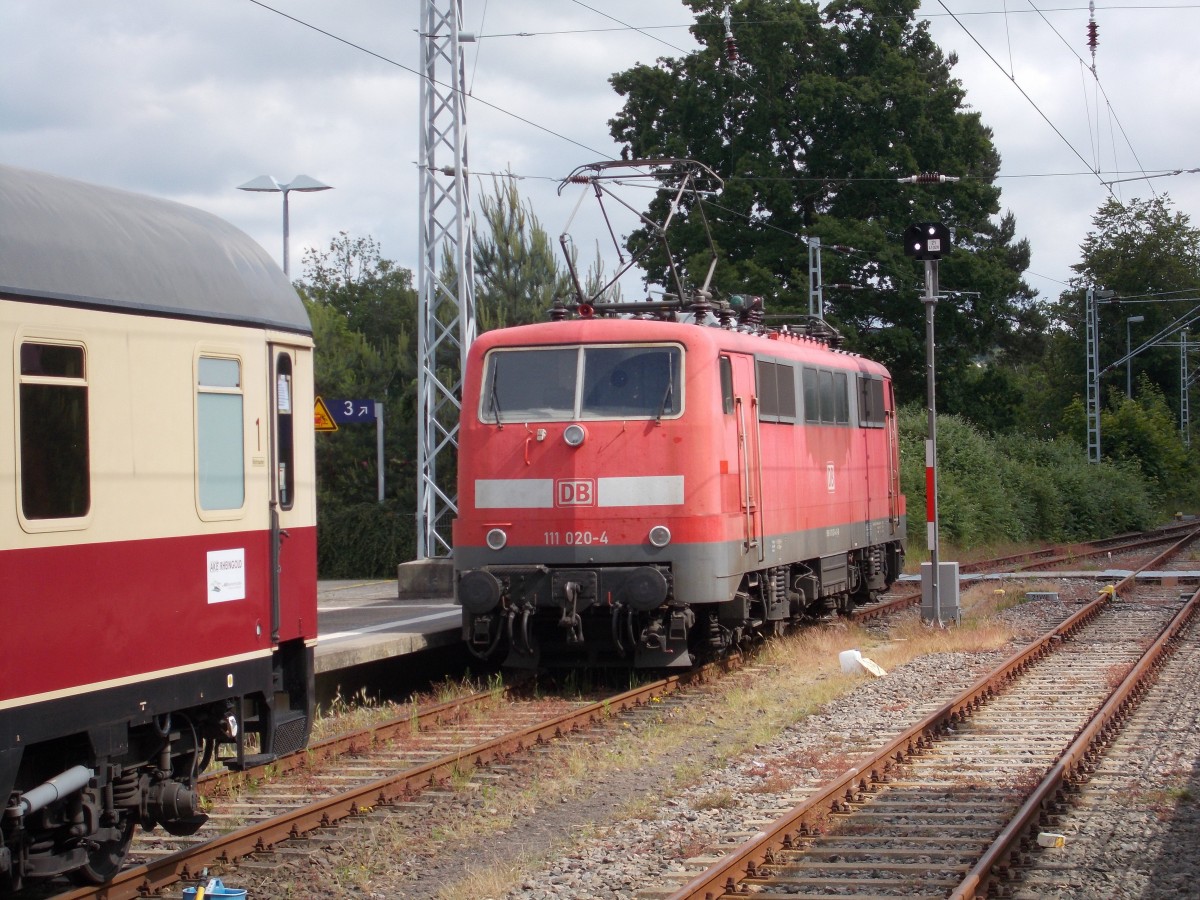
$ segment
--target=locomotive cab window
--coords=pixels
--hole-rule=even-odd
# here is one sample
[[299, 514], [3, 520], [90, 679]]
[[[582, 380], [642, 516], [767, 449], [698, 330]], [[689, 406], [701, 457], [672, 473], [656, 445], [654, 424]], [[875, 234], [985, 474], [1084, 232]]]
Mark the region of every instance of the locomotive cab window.
[[682, 348], [671, 345], [626, 345], [493, 350], [486, 360], [479, 417], [482, 422], [497, 424], [537, 421], [568, 421], [574, 419], [655, 419], [679, 417], [683, 408]]
[[198, 496], [200, 508], [205, 511], [240, 510], [244, 504], [245, 490], [242, 377], [240, 361], [234, 358], [199, 356], [197, 368], [197, 446]]
[[21, 511], [26, 520], [66, 519], [86, 516], [91, 508], [88, 397], [84, 347], [77, 345], [28, 342], [20, 345], [19, 429], [21, 477]]
[[722, 397], [722, 409], [724, 414], [729, 415], [735, 411], [735, 400], [731, 357], [721, 356], [719, 360], [719, 368]]

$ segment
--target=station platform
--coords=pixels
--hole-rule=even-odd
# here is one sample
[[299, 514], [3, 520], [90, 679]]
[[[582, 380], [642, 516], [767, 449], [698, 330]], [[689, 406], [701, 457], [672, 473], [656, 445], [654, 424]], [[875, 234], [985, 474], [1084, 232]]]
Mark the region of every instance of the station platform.
[[[461, 646], [461, 608], [447, 597], [401, 598], [397, 581], [393, 580], [320, 580], [318, 587], [318, 615], [319, 641], [316, 650], [315, 671], [319, 675], [431, 649]], [[1099, 583], [1113, 583], [1130, 574], [1130, 570], [1109, 569], [1105, 570], [1022, 572], [959, 575], [962, 585], [983, 581], [1029, 581], [1073, 578], [1093, 580]], [[1138, 580], [1173, 585], [1194, 585], [1200, 582], [1200, 571], [1147, 571], [1139, 574]], [[900, 582], [920, 582], [919, 574], [907, 574], [900, 577]]]
[[461, 643], [461, 607], [446, 598], [400, 599], [397, 580], [375, 580], [320, 581], [318, 585], [318, 619], [319, 641], [316, 650], [315, 670], [318, 675], [424, 650]]

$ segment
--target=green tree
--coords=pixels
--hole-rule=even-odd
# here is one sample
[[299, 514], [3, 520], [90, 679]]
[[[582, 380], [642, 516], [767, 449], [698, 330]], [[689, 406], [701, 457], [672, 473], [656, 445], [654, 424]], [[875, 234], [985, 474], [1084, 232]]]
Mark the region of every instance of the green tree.
[[[474, 241], [475, 297], [479, 331], [515, 325], [546, 321], [548, 312], [556, 300], [573, 301], [575, 290], [565, 263], [528, 202], [522, 201], [514, 177], [493, 178], [493, 193], [480, 200], [482, 223], [474, 218]], [[598, 293], [605, 282], [604, 265], [597, 249], [596, 257], [582, 276], [582, 287], [587, 297]], [[603, 299], [612, 301], [620, 298], [620, 286], [614, 286], [603, 294]], [[443, 260], [443, 271], [449, 276], [454, 270], [449, 258]], [[579, 272], [578, 260], [572, 245], [572, 263]]]
[[493, 176], [493, 193], [479, 201], [484, 228], [475, 220], [473, 258], [476, 285], [475, 296], [479, 331], [511, 325], [542, 321], [556, 299], [566, 299], [571, 291], [570, 281], [558, 264], [556, 251], [531, 206], [521, 201], [515, 179], [510, 176], [503, 179]]
[[1164, 499], [1178, 498], [1186, 494], [1194, 497], [1196, 491], [1189, 486], [1196, 480], [1186, 449], [1181, 442], [1175, 416], [1169, 407], [1162, 392], [1145, 374], [1139, 377], [1137, 397], [1131, 400], [1119, 392], [1113, 392], [1109, 408], [1101, 412], [1102, 448], [1106, 457], [1125, 461], [1139, 468], [1155, 487], [1157, 495]]
[[322, 398], [371, 399], [383, 402], [385, 415], [384, 478], [386, 493], [383, 504], [377, 502], [377, 453], [375, 428], [368, 424], [347, 424], [334, 433], [317, 435], [317, 464], [319, 564], [322, 577], [379, 576], [394, 573], [396, 564], [414, 555], [415, 457], [416, 293], [412, 284], [412, 273], [381, 257], [377, 243], [371, 238], [352, 238], [343, 232], [323, 251], [309, 250], [305, 256], [304, 274], [298, 284], [310, 315], [314, 333], [316, 392]]
[[[1085, 366], [1084, 298], [1089, 287], [1111, 290], [1116, 296], [1099, 304], [1099, 356], [1102, 369], [1127, 355], [1127, 333], [1134, 349], [1147, 338], [1168, 330], [1180, 317], [1195, 308], [1200, 291], [1200, 231], [1191, 224], [1189, 216], [1175, 210], [1166, 194], [1147, 200], [1136, 199], [1125, 202], [1109, 197], [1093, 215], [1093, 227], [1080, 245], [1080, 261], [1071, 268], [1077, 273], [1070, 281], [1070, 288], [1061, 294], [1053, 311], [1057, 327], [1073, 336], [1072, 352], [1060, 360], [1071, 372], [1051, 372], [1049, 376], [1070, 377], [1082, 392]], [[1163, 347], [1142, 352], [1131, 362], [1134, 373], [1147, 373], [1168, 400], [1169, 406], [1178, 412], [1179, 356], [1176, 348]], [[1125, 392], [1126, 368], [1122, 366], [1111, 369], [1104, 382], [1114, 391]], [[1126, 320], [1136, 314], [1145, 320], [1131, 326]], [[1177, 333], [1169, 337], [1173, 343], [1180, 339]]]
[[[977, 360], [1036, 355], [1043, 320], [1021, 275], [1030, 259], [1027, 241], [1017, 239], [1014, 217], [1001, 213], [995, 178], [1000, 162], [988, 128], [964, 104], [964, 90], [916, 13], [918, 0], [835, 0], [823, 6], [801, 0], [743, 0], [731, 6], [740, 59], [732, 64], [724, 56], [723, 0], [686, 0], [697, 16], [693, 32], [703, 48], [685, 57], [636, 66], [613, 76], [610, 82], [626, 102], [609, 129], [634, 157], [687, 156], [711, 166], [726, 181], [723, 191], [706, 201], [705, 213], [724, 261], [714, 284], [719, 291], [762, 293], [778, 312], [808, 308], [807, 237], [819, 237], [823, 245], [860, 248], [823, 258], [824, 280], [857, 288], [826, 292], [827, 317], [846, 333], [848, 345], [882, 360], [893, 369], [902, 398], [923, 396], [923, 268], [904, 254], [900, 235], [915, 221], [944, 221], [952, 230], [956, 250], [941, 262], [941, 288], [954, 292], [938, 304], [939, 379], [947, 411], [970, 415], [969, 400], [950, 389]], [[699, 224], [690, 216], [675, 239], [683, 261], [697, 257], [704, 243]], [[902, 185], [896, 179], [923, 171], [938, 171], [962, 177], [956, 184]], [[664, 261], [651, 256], [649, 278], [662, 284]], [[667, 199], [660, 195], [650, 210], [658, 218]], [[631, 245], [647, 239], [635, 233]]]

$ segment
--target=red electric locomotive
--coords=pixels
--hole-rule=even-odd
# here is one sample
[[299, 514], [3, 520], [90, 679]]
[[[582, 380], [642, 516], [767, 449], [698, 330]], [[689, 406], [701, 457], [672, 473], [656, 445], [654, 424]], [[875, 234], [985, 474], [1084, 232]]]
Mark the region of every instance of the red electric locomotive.
[[0, 894], [62, 874], [83, 882], [103, 882], [120, 868], [136, 826], [190, 835], [206, 820], [194, 787], [198, 775], [215, 756], [236, 767], [305, 746], [312, 714], [313, 654], [317, 634], [312, 339], [305, 308], [283, 273], [250, 237], [211, 215], [181, 205], [0, 165], [0, 419], [9, 438], [0, 443], [0, 757]]
[[483, 333], [471, 347], [464, 383], [459, 451], [459, 514], [453, 532], [457, 598], [463, 607], [463, 636], [474, 653], [518, 667], [595, 664], [613, 660], [644, 667], [689, 666], [696, 657], [784, 627], [787, 622], [851, 608], [888, 588], [903, 569], [906, 524], [891, 379], [884, 366], [830, 346], [827, 329], [813, 328], [813, 335], [735, 322], [727, 304], [716, 322], [702, 306], [690, 322], [674, 321], [677, 310], [653, 304], [615, 304], [601, 316], [583, 316]]

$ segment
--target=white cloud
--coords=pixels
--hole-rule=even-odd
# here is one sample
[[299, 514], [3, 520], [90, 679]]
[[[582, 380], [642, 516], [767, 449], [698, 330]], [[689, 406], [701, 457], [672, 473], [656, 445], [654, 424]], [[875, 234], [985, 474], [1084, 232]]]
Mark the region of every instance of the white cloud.
[[[291, 198], [293, 273], [305, 247], [323, 247], [340, 231], [376, 237], [385, 255], [411, 267], [418, 261], [418, 82], [419, 58], [420, 3], [367, 0], [336, 4], [314, 0], [274, 0], [273, 7], [391, 60], [391, 64], [246, 0], [105, 0], [11, 0], [0, 7], [0, 161], [178, 199], [212, 211], [246, 230], [278, 258], [281, 243], [279, 197], [237, 192], [235, 186], [263, 173], [285, 181], [302, 172], [334, 186], [335, 190]], [[995, 62], [935, 3], [923, 9], [941, 46], [957, 52], [967, 102], [993, 130], [1006, 176], [1001, 201], [1034, 248], [1031, 283], [1049, 297], [1058, 293], [1106, 190], [1095, 175], [1044, 175], [1118, 169], [1159, 169], [1200, 166], [1192, 149], [1200, 108], [1192, 87], [1200, 77], [1200, 65], [1192, 46], [1200, 9], [1152, 4], [1099, 8], [1098, 70], [1112, 109], [1096, 94], [1085, 40], [1086, 4], [1040, 15], [999, 4], [974, 4], [947, 0]], [[555, 183], [578, 165], [617, 155], [606, 125], [622, 104], [607, 82], [615, 71], [690, 47], [690, 10], [677, 0], [503, 1], [464, 0], [465, 29], [482, 37], [466, 49], [466, 75], [476, 101], [468, 107], [470, 168], [479, 174], [512, 168], [546, 229], [556, 238], [577, 200], [571, 190], [558, 197]], [[1200, 203], [1200, 174], [1150, 181], [1188, 213]], [[1082, 157], [1077, 156], [1016, 89], [1009, 72]], [[1114, 186], [1120, 198], [1149, 195], [1146, 181]], [[602, 13], [638, 26], [674, 26], [628, 32]], [[591, 259], [591, 237], [579, 238], [584, 259]]]

